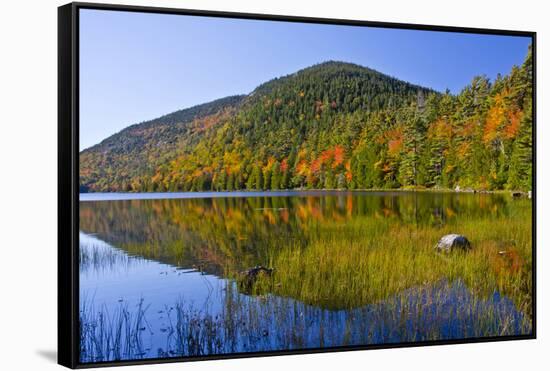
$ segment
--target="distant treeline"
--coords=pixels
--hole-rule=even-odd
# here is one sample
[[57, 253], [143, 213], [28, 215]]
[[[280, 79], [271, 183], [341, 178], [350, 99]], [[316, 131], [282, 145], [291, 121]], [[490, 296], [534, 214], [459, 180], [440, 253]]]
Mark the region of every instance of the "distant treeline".
[[493, 82], [479, 75], [457, 95], [439, 93], [392, 78], [367, 68], [347, 63], [327, 62], [263, 84], [248, 96], [232, 97], [201, 106], [206, 114], [187, 115], [189, 122], [176, 123], [162, 118], [134, 126], [81, 153], [81, 191], [130, 191], [134, 192], [224, 190], [265, 190], [299, 188], [316, 189], [354, 189], [427, 187], [530, 190], [532, 186], [532, 57], [530, 49], [523, 65], [515, 68], [506, 76], [498, 76]]

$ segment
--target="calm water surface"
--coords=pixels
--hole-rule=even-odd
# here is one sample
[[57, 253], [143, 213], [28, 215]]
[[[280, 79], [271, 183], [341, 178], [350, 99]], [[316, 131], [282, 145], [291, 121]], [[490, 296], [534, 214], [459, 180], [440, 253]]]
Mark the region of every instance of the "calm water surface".
[[[293, 270], [299, 279], [288, 273], [291, 264], [323, 264], [308, 261], [307, 252], [325, 243], [333, 247], [335, 255], [345, 254], [347, 244], [338, 241], [355, 241], [365, 238], [366, 249], [377, 249], [376, 242], [360, 234], [366, 230], [380, 231], [380, 241], [387, 240], [389, 231], [420, 230], [426, 235], [413, 235], [421, 246], [434, 243], [423, 236], [438, 236], [451, 229], [458, 232], [479, 220], [481, 228], [511, 225], [511, 235], [498, 240], [481, 233], [473, 242], [500, 246], [531, 232], [514, 225], [519, 216], [530, 216], [530, 200], [513, 200], [506, 195], [480, 194], [381, 192], [312, 192], [252, 192], [153, 194], [82, 194], [80, 205], [80, 270], [81, 358], [82, 362], [308, 348], [519, 334], [530, 332], [528, 315], [519, 308], [518, 301], [505, 295], [496, 286], [482, 291], [468, 285], [472, 277], [434, 275], [434, 279], [391, 290], [373, 291], [372, 295], [357, 295], [361, 287], [385, 284], [374, 282], [353, 281], [353, 277], [366, 277], [346, 266], [343, 273], [337, 259], [324, 279], [327, 284], [342, 281], [343, 291], [323, 291], [323, 282], [305, 284], [313, 279], [305, 268]], [[274, 275], [263, 278], [267, 284], [253, 290], [242, 284], [242, 271], [260, 264], [275, 268]], [[422, 253], [438, 265], [448, 259], [423, 247]], [[394, 273], [381, 271], [378, 276], [391, 278]], [[368, 261], [356, 270], [369, 269]], [[421, 260], [413, 253], [411, 260]]]

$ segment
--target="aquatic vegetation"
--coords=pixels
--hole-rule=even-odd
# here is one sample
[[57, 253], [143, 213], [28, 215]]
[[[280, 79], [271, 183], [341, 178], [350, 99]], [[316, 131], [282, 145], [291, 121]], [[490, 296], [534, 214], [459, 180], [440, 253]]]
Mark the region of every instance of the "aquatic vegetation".
[[[258, 293], [273, 292], [312, 304], [334, 309], [351, 308], [375, 302], [410, 287], [445, 279], [450, 280], [461, 279], [479, 294], [489, 295], [494, 289], [512, 298], [519, 308], [529, 313], [531, 309], [531, 201], [526, 199], [516, 200], [504, 195], [480, 195], [395, 192], [391, 193], [343, 193], [339, 196], [307, 197], [268, 197], [224, 199], [166, 200], [142, 200], [82, 203], [82, 230], [98, 232], [99, 236], [131, 253], [182, 267], [198, 267], [206, 272], [237, 279], [240, 271], [259, 265], [276, 268], [274, 276], [265, 282], [259, 279], [255, 286]], [[466, 254], [438, 255], [433, 248], [441, 236], [449, 233], [462, 233], [470, 239], [474, 248]]]
[[[112, 266], [115, 272], [110, 279], [124, 286], [116, 295], [105, 293], [95, 310], [90, 302], [81, 303], [81, 355], [85, 361], [97, 360], [184, 356], [353, 345], [530, 334], [532, 329], [532, 205], [529, 199], [513, 199], [509, 194], [469, 194], [422, 192], [334, 192], [313, 196], [216, 198], [212, 199], [177, 199], [81, 202], [81, 231], [98, 236], [92, 242], [81, 239], [81, 279], [93, 279], [86, 273], [94, 266], [96, 284], [101, 284], [107, 268]], [[134, 286], [124, 287], [125, 272], [119, 273], [118, 268], [136, 272], [138, 286], [151, 282], [150, 296], [156, 314], [146, 313], [144, 301], [135, 308], [122, 298], [129, 292], [137, 293]], [[441, 236], [452, 233], [463, 234], [471, 243], [471, 250], [442, 253], [434, 248]], [[242, 272], [257, 266], [267, 267], [270, 274], [259, 274], [247, 281]], [[179, 295], [187, 290], [197, 298], [206, 298], [204, 303]], [[155, 296], [161, 286], [167, 291], [161, 296]], [[95, 284], [85, 286], [93, 291]]]
[[199, 307], [180, 298], [171, 306], [166, 308], [169, 325], [150, 331], [162, 331], [165, 345], [155, 351], [144, 348], [148, 332], [142, 300], [138, 305], [132, 318], [126, 307], [121, 307], [121, 311], [110, 316], [106, 313], [91, 314], [89, 307], [84, 307], [81, 316], [81, 340], [84, 345], [81, 355], [83, 362], [142, 357], [154, 357], [195, 356], [238, 352], [284, 350], [364, 344], [373, 344], [513, 335], [529, 333], [531, 329], [530, 320], [515, 308], [514, 304], [508, 299], [495, 292], [486, 299], [479, 299], [460, 280], [450, 283], [442, 281], [433, 285], [416, 287], [402, 292], [386, 300], [349, 311], [332, 311], [304, 304], [297, 301], [269, 294], [261, 297], [253, 297], [239, 294], [235, 286], [228, 288], [222, 311], [213, 311], [207, 302]]
[[[79, 252], [79, 268], [81, 273], [94, 272], [99, 272], [111, 269], [118, 269], [122, 266], [127, 267], [139, 260], [139, 257], [130, 256], [120, 250], [116, 250], [107, 244], [97, 240], [95, 241], [91, 240], [86, 242], [81, 241]], [[80, 238], [82, 239], [86, 235], [81, 235]]]
[[[274, 277], [257, 283], [260, 293], [263, 286], [275, 294], [289, 296], [310, 304], [335, 309], [352, 308], [382, 300], [410, 287], [435, 282], [444, 279], [451, 281], [460, 279], [479, 295], [490, 295], [495, 289], [510, 297], [522, 311], [531, 314], [532, 269], [531, 250], [531, 220], [529, 207], [518, 207], [511, 215], [501, 218], [496, 224], [492, 219], [457, 220], [439, 228], [429, 226], [400, 224], [388, 218], [375, 221], [369, 218], [357, 217], [342, 223], [328, 221], [314, 229], [306, 249], [291, 243], [273, 251], [269, 265], [276, 268]], [[473, 247], [472, 251], [441, 254], [433, 248], [441, 236], [458, 230], [471, 238]]]
[[143, 300], [139, 301], [135, 308], [131, 308], [125, 303], [121, 303], [112, 314], [104, 304], [97, 311], [92, 303], [85, 300], [81, 302], [79, 319], [80, 327], [80, 357], [82, 362], [98, 362], [111, 360], [132, 359], [143, 358], [151, 350], [143, 345], [143, 332], [151, 330], [145, 316], [148, 306], [144, 305]]

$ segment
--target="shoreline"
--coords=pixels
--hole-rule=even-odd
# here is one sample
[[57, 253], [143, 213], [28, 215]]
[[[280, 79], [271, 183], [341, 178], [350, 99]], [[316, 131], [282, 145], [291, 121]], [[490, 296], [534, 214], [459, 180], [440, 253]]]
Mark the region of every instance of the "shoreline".
[[246, 190], [224, 191], [198, 191], [176, 192], [95, 192], [79, 193], [79, 201], [83, 202], [92, 201], [107, 201], [143, 199], [189, 199], [198, 198], [247, 197], [278, 197], [301, 196], [335, 195], [359, 193], [385, 194], [398, 193], [446, 193], [469, 194], [508, 194], [513, 197], [522, 197], [531, 198], [531, 192], [518, 191], [514, 190], [478, 190], [470, 189], [458, 190], [447, 188], [399, 188], [395, 189], [297, 189], [275, 190]]

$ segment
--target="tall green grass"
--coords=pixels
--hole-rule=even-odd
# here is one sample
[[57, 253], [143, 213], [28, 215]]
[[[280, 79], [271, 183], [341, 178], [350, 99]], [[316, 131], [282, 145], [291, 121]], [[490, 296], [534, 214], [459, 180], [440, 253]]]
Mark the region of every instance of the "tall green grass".
[[[273, 277], [260, 278], [257, 282], [256, 293], [268, 290], [274, 294], [293, 297], [306, 303], [333, 309], [352, 308], [379, 301], [411, 287], [430, 284], [445, 279], [451, 282], [460, 279], [477, 295], [486, 297], [496, 291], [510, 297], [519, 309], [531, 315], [532, 293], [531, 219], [530, 208], [519, 208], [514, 212], [496, 222], [490, 219], [459, 220], [437, 227], [430, 225], [411, 225], [384, 218], [378, 219], [356, 217], [343, 223], [329, 222], [313, 225], [308, 244], [304, 247], [291, 241], [285, 246], [273, 250], [266, 264], [276, 269]], [[433, 248], [440, 237], [448, 233], [462, 233], [471, 240], [473, 249], [468, 252], [439, 253]]]

